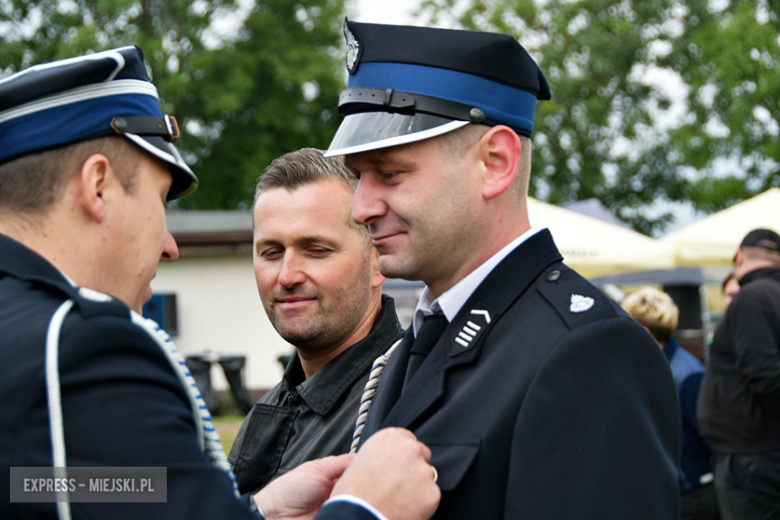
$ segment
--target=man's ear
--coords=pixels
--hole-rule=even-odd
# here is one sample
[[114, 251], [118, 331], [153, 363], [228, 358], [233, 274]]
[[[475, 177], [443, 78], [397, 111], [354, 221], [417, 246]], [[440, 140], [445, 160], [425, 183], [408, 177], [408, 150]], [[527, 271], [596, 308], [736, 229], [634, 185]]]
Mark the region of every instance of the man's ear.
[[480, 158], [484, 167], [483, 178], [483, 195], [485, 199], [491, 199], [505, 192], [511, 185], [517, 175], [520, 161], [521, 145], [520, 139], [514, 131], [504, 125], [499, 125], [492, 128], [483, 135], [480, 141]]
[[744, 254], [742, 249], [741, 247], [737, 249], [734, 260], [734, 268], [737, 269], [741, 267], [744, 261]]
[[91, 218], [98, 222], [102, 222], [106, 215], [106, 192], [109, 182], [109, 178], [114, 175], [109, 161], [103, 154], [94, 154], [87, 159], [83, 164], [79, 172], [81, 197], [84, 209], [89, 214]]
[[387, 278], [381, 274], [378, 265], [378, 252], [375, 247], [371, 244], [371, 285], [372, 289], [375, 289], [381, 286], [381, 285]]

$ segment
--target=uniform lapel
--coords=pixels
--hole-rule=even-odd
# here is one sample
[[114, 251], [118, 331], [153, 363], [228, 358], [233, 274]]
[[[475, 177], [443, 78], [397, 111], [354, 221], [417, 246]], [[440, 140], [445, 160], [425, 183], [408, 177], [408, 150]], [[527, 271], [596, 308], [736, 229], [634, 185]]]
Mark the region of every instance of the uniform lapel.
[[[382, 427], [394, 425], [410, 428], [415, 419], [421, 415], [437, 401], [443, 394], [446, 368], [450, 365], [447, 345], [452, 323], [445, 328], [440, 338], [422, 364], [414, 377], [399, 396], [382, 423]], [[402, 386], [405, 373], [406, 361], [398, 371], [402, 373], [400, 380]]]
[[[392, 355], [376, 395], [382, 404], [375, 409], [376, 399], [372, 406], [368, 420], [372, 425], [370, 432], [374, 432], [381, 427], [398, 426], [413, 429], [416, 420], [422, 416], [444, 396], [447, 373], [454, 368], [474, 363], [479, 359], [488, 332], [508, 307], [523, 294], [545, 268], [563, 259], [552, 241], [549, 231], [545, 229], [534, 235], [512, 252], [493, 270], [472, 295], [452, 322], [447, 327], [411, 382], [401, 394], [405, 372], [413, 339], [411, 331], [407, 331], [399, 350], [403, 347], [399, 356]], [[473, 338], [466, 346], [455, 340], [467, 325]], [[467, 323], [478, 324], [479, 330]]]
[[373, 433], [379, 430], [383, 422], [401, 394], [411, 348], [414, 338], [411, 325], [405, 332], [401, 342], [390, 357], [385, 367], [375, 396], [371, 404], [364, 429], [365, 433], [361, 436], [364, 441]]

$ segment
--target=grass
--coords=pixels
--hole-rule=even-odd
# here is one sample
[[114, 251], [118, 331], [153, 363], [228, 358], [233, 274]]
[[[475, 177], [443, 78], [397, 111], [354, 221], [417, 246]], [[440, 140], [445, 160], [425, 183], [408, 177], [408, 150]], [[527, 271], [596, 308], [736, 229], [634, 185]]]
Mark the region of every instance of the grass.
[[214, 425], [220, 437], [225, 453], [228, 454], [235, 440], [241, 425], [245, 419], [245, 415], [239, 412], [232, 412], [228, 413], [224, 413], [213, 418]]

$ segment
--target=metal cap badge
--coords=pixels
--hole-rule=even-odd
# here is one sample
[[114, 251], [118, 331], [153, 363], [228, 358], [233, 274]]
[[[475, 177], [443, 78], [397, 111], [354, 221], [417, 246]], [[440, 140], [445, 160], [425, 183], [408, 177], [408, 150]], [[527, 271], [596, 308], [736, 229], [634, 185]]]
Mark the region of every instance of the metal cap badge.
[[356, 72], [359, 61], [360, 55], [362, 49], [360, 43], [352, 32], [349, 27], [348, 19], [346, 17], [343, 30], [346, 40], [346, 48], [347, 52], [346, 57], [346, 62], [347, 68], [350, 74], [354, 74]]

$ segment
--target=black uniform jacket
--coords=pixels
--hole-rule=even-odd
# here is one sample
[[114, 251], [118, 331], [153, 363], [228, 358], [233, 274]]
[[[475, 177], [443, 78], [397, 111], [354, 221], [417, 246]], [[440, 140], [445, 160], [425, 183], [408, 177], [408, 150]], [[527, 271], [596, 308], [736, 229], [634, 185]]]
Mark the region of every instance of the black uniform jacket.
[[258, 401], [243, 423], [231, 450], [229, 461], [233, 466], [240, 490], [245, 493], [255, 491], [264, 486], [271, 480], [310, 460], [349, 452], [362, 395], [374, 360], [385, 352], [401, 337], [403, 330], [397, 318], [393, 299], [383, 294], [381, 310], [370, 333], [328, 363], [307, 380], [296, 351], [288, 365], [281, 382]]
[[[0, 404], [0, 519], [57, 519], [54, 503], [10, 503], [10, 467], [51, 467], [52, 455], [44, 371], [45, 338], [51, 317], [64, 300], [76, 301], [62, 328], [59, 349], [59, 368], [67, 466], [167, 467], [167, 503], [72, 503], [72, 518], [119, 519], [258, 519], [234, 496], [231, 483], [223, 471], [210, 464], [200, 447], [188, 398], [161, 348], [143, 330], [132, 323], [128, 308], [115, 299], [110, 302], [98, 302], [83, 298], [47, 260], [12, 239], [0, 234]], [[365, 511], [347, 503], [328, 507], [316, 518], [368, 518]]]
[[680, 518], [677, 469], [680, 446], [679, 410], [672, 375], [664, 355], [650, 335], [601, 292], [563, 264], [549, 232], [544, 229], [519, 246], [488, 275], [447, 328], [406, 388], [402, 390], [412, 337], [410, 330], [389, 360], [368, 416], [363, 441], [382, 427], [407, 427], [432, 449], [432, 465], [436, 467], [443, 498], [434, 518], [450, 520], [648, 519], [660, 520]]
[[720, 452], [745, 454], [780, 450], [780, 270], [773, 268], [763, 268], [748, 273], [739, 280], [741, 287], [718, 326], [709, 350], [708, 362], [699, 398], [699, 419], [701, 432], [711, 438], [713, 449]]

